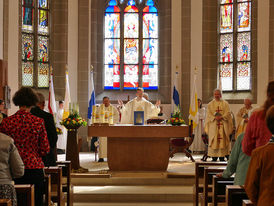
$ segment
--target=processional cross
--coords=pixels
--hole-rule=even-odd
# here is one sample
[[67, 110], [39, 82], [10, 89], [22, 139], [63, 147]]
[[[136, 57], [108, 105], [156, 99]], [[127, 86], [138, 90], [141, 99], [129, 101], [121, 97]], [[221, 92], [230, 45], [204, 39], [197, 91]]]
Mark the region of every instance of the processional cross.
[[[221, 135], [220, 134], [220, 127], [224, 124], [222, 124], [221, 120], [217, 120], [217, 124], [218, 130], [217, 139], [222, 139]], [[221, 116], [220, 112], [222, 111], [219, 107], [218, 105], [216, 112], [216, 115], [214, 116]]]

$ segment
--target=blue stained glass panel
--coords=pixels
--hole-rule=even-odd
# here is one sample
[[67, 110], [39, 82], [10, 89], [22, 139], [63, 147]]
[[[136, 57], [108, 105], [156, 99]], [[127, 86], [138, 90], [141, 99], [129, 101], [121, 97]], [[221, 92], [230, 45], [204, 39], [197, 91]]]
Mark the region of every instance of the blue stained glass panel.
[[139, 21], [138, 16], [140, 15], [133, 13], [128, 13], [124, 15], [124, 38], [138, 38], [139, 36]]
[[30, 33], [28, 32], [33, 32], [33, 12], [34, 12], [32, 8], [24, 7], [22, 7], [22, 31], [26, 32]]
[[143, 63], [146, 64], [158, 64], [158, 40], [156, 39], [144, 39], [143, 42]]
[[158, 38], [158, 14], [152, 13], [154, 14], [146, 13], [143, 16], [143, 38]]
[[38, 66], [38, 87], [49, 87], [49, 64], [45, 63], [39, 63]]
[[48, 0], [38, 0], [39, 4], [39, 7], [42, 8], [47, 9], [48, 7]]
[[220, 35], [220, 62], [232, 62], [233, 60], [233, 35], [231, 34]]
[[237, 41], [238, 59], [237, 57], [238, 61], [248, 61], [252, 58], [250, 58], [250, 54], [251, 46], [250, 48], [251, 43], [250, 40], [251, 40], [250, 36], [250, 32], [241, 32], [243, 33], [238, 33], [237, 40]]
[[158, 65], [144, 65], [143, 68], [143, 74], [142, 79], [143, 83], [142, 87], [145, 89], [155, 90], [158, 89]]
[[138, 64], [139, 52], [138, 39], [125, 39], [124, 42], [124, 63], [127, 64]]
[[118, 13], [106, 13], [105, 16], [105, 29], [104, 34], [105, 32], [105, 38], [120, 38], [120, 14]]
[[22, 60], [26, 61], [33, 60], [34, 58], [33, 50], [34, 46], [34, 39], [33, 35], [29, 34], [22, 34]]
[[115, 0], [110, 0], [109, 2], [109, 6], [113, 6], [117, 5], [117, 1]]
[[238, 31], [248, 31], [252, 28], [250, 27], [251, 23], [251, 3], [247, 2], [245, 3], [239, 3], [238, 6], [238, 26], [237, 24]]
[[48, 11], [44, 10], [40, 10], [39, 8], [38, 13], [38, 32], [42, 34], [47, 34], [49, 33], [48, 24]]
[[104, 89], [112, 89], [117, 90], [115, 89], [120, 89], [120, 66], [118, 65], [105, 65], [105, 71], [104, 78], [105, 76], [104, 83]]
[[31, 62], [22, 62], [22, 86], [33, 86], [33, 63]]
[[105, 39], [105, 64], [120, 64], [120, 39]]
[[223, 91], [231, 91], [233, 87], [233, 64], [220, 64], [219, 72], [222, 88]]
[[49, 60], [49, 52], [48, 48], [49, 42], [49, 38], [47, 37], [42, 36], [38, 36], [38, 61], [43, 62], [48, 62]]
[[139, 77], [138, 79], [138, 65], [125, 65], [124, 68], [124, 89], [135, 89], [139, 86], [138, 81]]

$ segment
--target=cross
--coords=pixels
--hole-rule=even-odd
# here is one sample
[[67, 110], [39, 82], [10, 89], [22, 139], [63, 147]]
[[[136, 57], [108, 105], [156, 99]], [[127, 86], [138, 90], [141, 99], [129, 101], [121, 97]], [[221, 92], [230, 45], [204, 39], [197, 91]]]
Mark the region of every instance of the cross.
[[222, 111], [219, 107], [218, 105], [216, 112], [219, 113]]
[[[220, 135], [220, 126], [224, 125], [222, 124], [221, 120], [217, 120], [217, 124], [218, 130], [217, 139], [222, 139], [222, 137]], [[221, 114], [219, 113], [222, 111], [219, 107], [218, 105], [216, 112], [217, 113]]]

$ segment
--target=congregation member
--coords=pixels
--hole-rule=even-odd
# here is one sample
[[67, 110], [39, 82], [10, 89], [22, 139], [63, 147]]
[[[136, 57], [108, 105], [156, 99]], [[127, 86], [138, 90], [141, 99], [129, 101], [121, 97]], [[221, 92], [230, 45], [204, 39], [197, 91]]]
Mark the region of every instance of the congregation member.
[[59, 105], [56, 116], [56, 126], [62, 130], [62, 134], [60, 134], [58, 135], [57, 146], [57, 154], [65, 154], [66, 147], [67, 141], [67, 129], [62, 125], [60, 123], [63, 119], [64, 107], [64, 103], [63, 101], [59, 101]]
[[10, 137], [2, 133], [0, 133], [0, 199], [11, 199], [12, 201], [12, 206], [16, 206], [17, 204], [16, 192], [14, 186], [13, 178], [18, 178], [24, 175], [24, 164], [15, 145], [14, 144], [14, 140]]
[[43, 205], [44, 171], [44, 164], [41, 158], [46, 155], [50, 150], [49, 144], [46, 131], [45, 126], [44, 120], [31, 114], [30, 112], [31, 108], [37, 104], [38, 98], [35, 92], [30, 88], [26, 87], [22, 87], [13, 96], [12, 100], [15, 106], [19, 106], [19, 110], [14, 114], [4, 119], [0, 125], [0, 132], [1, 132], [13, 138], [15, 144], [24, 163], [25, 167], [24, 173], [23, 177], [15, 179], [15, 184], [34, 184], [35, 188], [35, 205], [39, 206]]
[[0, 124], [2, 122], [3, 118], [6, 118], [7, 116], [4, 112], [5, 108], [5, 104], [4, 100], [1, 100], [0, 98]]
[[195, 136], [193, 142], [190, 147], [189, 149], [193, 152], [204, 152], [205, 150], [205, 145], [202, 139], [202, 135], [204, 132], [204, 122], [206, 115], [206, 111], [202, 104], [202, 100], [200, 99], [198, 99], [198, 123], [195, 128], [194, 133]]
[[252, 151], [251, 159], [248, 170], [244, 187], [249, 199], [251, 200], [253, 204], [259, 206], [274, 205], [274, 178], [273, 174], [274, 168], [274, 105], [267, 110], [266, 117], [266, 121], [267, 127], [271, 133], [271, 137], [269, 141], [266, 145], [258, 147]]
[[244, 133], [241, 133], [238, 137], [232, 149], [228, 163], [226, 169], [222, 172], [224, 173], [219, 173], [215, 176], [219, 177], [228, 178], [235, 174], [234, 181], [234, 185], [244, 185], [248, 168], [250, 160], [250, 156], [246, 155], [242, 150], [242, 140], [244, 136]]
[[266, 112], [273, 104], [274, 106], [274, 81], [272, 81], [268, 83], [267, 90], [267, 98], [262, 107], [257, 110], [253, 112], [249, 119], [249, 120], [242, 143], [243, 152], [250, 156], [253, 149], [257, 148], [257, 147], [265, 145], [269, 140], [272, 135], [268, 128], [267, 127], [265, 119]]
[[[110, 115], [111, 112], [113, 114], [111, 114], [113, 118], [113, 123], [115, 124], [119, 122], [119, 114], [116, 108], [116, 107], [111, 104], [110, 105], [110, 101], [109, 97], [105, 96], [104, 98], [103, 96], [103, 102], [99, 107], [98, 109], [101, 111], [107, 112], [107, 115]], [[98, 138], [99, 144], [99, 150], [98, 154], [99, 158], [98, 162], [104, 162], [104, 158], [108, 157], [107, 156], [107, 137], [100, 137]]]
[[238, 112], [236, 117], [237, 119], [237, 126], [236, 130], [235, 139], [242, 133], [244, 133], [248, 123], [249, 118], [253, 109], [251, 100], [247, 98], [248, 99], [244, 99], [244, 107], [241, 108]]
[[215, 88], [214, 93], [214, 98], [208, 105], [207, 109], [207, 113], [205, 123], [205, 131], [207, 134], [209, 139], [208, 144], [208, 156], [212, 157], [212, 161], [217, 161], [218, 157], [222, 161], [224, 161], [224, 157], [229, 157], [230, 139], [229, 137], [233, 130], [233, 124], [229, 104], [224, 100], [222, 98], [221, 90]]
[[45, 166], [56, 166], [56, 146], [57, 138], [58, 138], [54, 120], [53, 115], [45, 111], [44, 112], [45, 102], [45, 98], [43, 94], [39, 93], [37, 93], [38, 98], [39, 100], [35, 107], [31, 109], [31, 113], [36, 116], [39, 117], [44, 120], [46, 130], [48, 139], [50, 146], [50, 151], [46, 156], [42, 157], [43, 161]]
[[136, 92], [136, 97], [124, 105], [122, 101], [120, 100], [118, 100], [119, 106], [120, 104], [121, 119], [121, 123], [124, 124], [133, 124], [134, 122], [134, 111], [144, 111], [144, 121], [149, 120], [147, 119], [158, 117], [158, 115], [160, 111], [160, 100], [157, 100], [155, 105], [154, 105], [150, 102], [146, 100], [143, 96], [144, 91], [143, 88], [138, 88]]

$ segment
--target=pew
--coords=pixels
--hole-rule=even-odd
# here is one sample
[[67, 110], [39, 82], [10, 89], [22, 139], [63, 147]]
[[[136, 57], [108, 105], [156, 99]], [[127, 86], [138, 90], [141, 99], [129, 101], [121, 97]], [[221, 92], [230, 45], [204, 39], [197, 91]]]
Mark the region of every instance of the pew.
[[256, 206], [249, 200], [243, 200], [242, 206]]
[[219, 202], [220, 203], [225, 203], [226, 185], [233, 185], [234, 183], [234, 178], [232, 177], [228, 178], [218, 177], [215, 175], [213, 175], [213, 189], [212, 187], [213, 192], [213, 196], [212, 203], [213, 201], [213, 206], [217, 206]]
[[33, 206], [35, 205], [34, 190], [34, 185], [28, 184], [20, 184], [16, 185], [15, 184], [15, 188], [17, 196], [17, 205], [24, 206]]
[[245, 191], [244, 187], [239, 185], [227, 185], [226, 188], [226, 205], [229, 206], [241, 206], [242, 204], [242, 200], [247, 199], [249, 199], [248, 198]]
[[204, 168], [204, 172], [203, 187], [203, 193], [200, 193], [199, 196], [201, 201], [201, 205], [203, 205], [207, 206], [209, 202], [212, 202], [213, 195], [212, 191], [213, 185], [213, 175], [215, 175], [218, 173], [223, 172], [223, 170], [227, 167], [225, 166], [220, 166], [222, 167], [217, 166], [211, 167], [213, 166]]
[[44, 181], [44, 205], [46, 206], [51, 205], [51, 176], [49, 174], [45, 174]]
[[12, 200], [10, 199], [0, 199], [0, 206], [12, 206]]
[[195, 206], [198, 206], [199, 202], [199, 193], [202, 193], [203, 191], [203, 185], [199, 184], [203, 182], [204, 172], [204, 168], [211, 166], [225, 166], [228, 164], [225, 162], [202, 162], [199, 161], [195, 162], [195, 184], [193, 189], [194, 191], [193, 190], [194, 197], [193, 195], [194, 200], [194, 202], [193, 200]]
[[69, 206], [73, 205], [73, 187], [71, 183], [71, 161], [58, 161], [57, 164], [60, 167], [62, 167], [62, 187], [63, 191], [66, 195], [67, 201], [67, 206]]
[[64, 194], [62, 190], [62, 167], [58, 167], [59, 166], [55, 167], [45, 167], [44, 169], [45, 173], [50, 175], [51, 177], [51, 201], [55, 203], [57, 203], [58, 206], [64, 205], [65, 204], [64, 200], [65, 198]]

